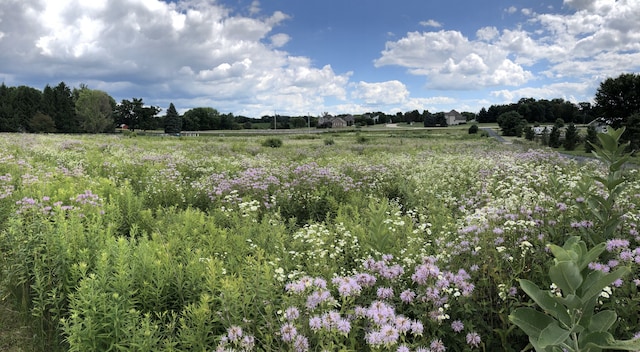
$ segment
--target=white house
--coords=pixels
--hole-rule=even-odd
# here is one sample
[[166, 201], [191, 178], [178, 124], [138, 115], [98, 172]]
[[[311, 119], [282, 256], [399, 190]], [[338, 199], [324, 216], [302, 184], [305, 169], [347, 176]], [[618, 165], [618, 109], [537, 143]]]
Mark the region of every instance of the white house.
[[448, 126], [458, 125], [461, 124], [465, 124], [466, 122], [466, 118], [461, 114], [455, 110], [452, 110], [444, 115]]

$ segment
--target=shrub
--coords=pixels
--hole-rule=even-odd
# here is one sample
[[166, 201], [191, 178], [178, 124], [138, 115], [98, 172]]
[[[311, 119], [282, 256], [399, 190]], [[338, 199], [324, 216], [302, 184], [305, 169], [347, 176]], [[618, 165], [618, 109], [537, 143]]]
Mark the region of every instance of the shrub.
[[469, 127], [468, 132], [470, 134], [477, 134], [479, 129], [478, 126], [479, 125], [474, 124]]
[[335, 143], [335, 142], [332, 138], [328, 138], [324, 140], [324, 145], [331, 146], [329, 145], [334, 145]]
[[272, 137], [263, 141], [262, 146], [267, 147], [274, 148], [278, 148], [282, 146], [283, 144], [282, 140], [278, 138]]

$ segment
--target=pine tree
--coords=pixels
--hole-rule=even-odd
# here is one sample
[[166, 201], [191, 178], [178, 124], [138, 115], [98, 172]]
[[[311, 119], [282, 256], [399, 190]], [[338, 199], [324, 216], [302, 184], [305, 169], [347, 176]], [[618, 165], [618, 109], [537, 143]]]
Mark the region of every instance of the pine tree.
[[182, 120], [177, 112], [175, 107], [173, 103], [171, 103], [167, 111], [164, 122], [164, 129], [165, 133], [172, 135], [176, 135], [180, 133], [182, 128]]
[[586, 134], [584, 149], [585, 147], [585, 152], [590, 153], [594, 150], [595, 150], [593, 146], [593, 145], [597, 145], [598, 141], [597, 135], [597, 131], [594, 126], [590, 125], [587, 128], [587, 136]]
[[558, 127], [554, 125], [549, 135], [549, 146], [553, 148], [558, 148], [561, 146], [560, 135], [560, 131]]
[[570, 123], [567, 127], [565, 131], [565, 138], [563, 143], [564, 149], [570, 151], [575, 149], [579, 141], [579, 136], [578, 131], [576, 127], [573, 123]]

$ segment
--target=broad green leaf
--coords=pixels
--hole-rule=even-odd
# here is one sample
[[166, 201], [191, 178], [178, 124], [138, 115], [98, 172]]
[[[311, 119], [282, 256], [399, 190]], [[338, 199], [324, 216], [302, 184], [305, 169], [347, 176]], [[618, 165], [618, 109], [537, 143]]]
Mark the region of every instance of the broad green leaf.
[[538, 340], [539, 347], [545, 348], [548, 346], [556, 346], [562, 343], [567, 340], [570, 335], [570, 331], [563, 329], [555, 322], [550, 324], [542, 331]]
[[587, 334], [581, 334], [578, 341], [581, 348], [581, 350], [596, 351], [600, 351], [614, 341], [613, 337], [610, 333], [606, 332], [592, 332]]
[[583, 279], [578, 266], [574, 261], [563, 261], [558, 263], [557, 263], [549, 269], [549, 275], [551, 279], [563, 292], [563, 294], [574, 294], [583, 282]]
[[586, 267], [587, 267], [589, 263], [594, 262], [595, 262], [605, 249], [606, 248], [606, 244], [604, 243], [600, 243], [587, 252], [587, 254], [581, 258], [581, 260], [579, 264], [580, 270], [582, 270]]
[[571, 322], [571, 318], [567, 312], [567, 308], [558, 301], [555, 297], [551, 296], [550, 292], [539, 289], [534, 283], [528, 280], [522, 279], [519, 280], [522, 290], [530, 296], [538, 306], [540, 306], [546, 313], [551, 315], [557, 319], [565, 326], [570, 326]]
[[599, 295], [603, 289], [611, 284], [618, 279], [630, 272], [630, 269], [626, 267], [621, 267], [613, 272], [609, 273], [603, 275], [588, 286], [584, 288], [583, 292], [584, 292], [581, 298], [584, 302], [588, 300]]
[[569, 309], [582, 309], [583, 307], [583, 302], [577, 295], [573, 294], [568, 294], [563, 297], [555, 297], [558, 301]]
[[551, 324], [557, 324], [557, 321], [551, 317], [535, 309], [527, 307], [522, 307], [514, 310], [509, 316], [509, 320], [525, 332], [529, 337], [537, 340], [544, 329]]
[[596, 314], [592, 317], [589, 325], [587, 330], [594, 332], [607, 332], [610, 328], [615, 322], [617, 318], [617, 314], [613, 311], [609, 310], [605, 310]]
[[552, 244], [549, 247], [551, 251], [555, 258], [556, 262], [568, 261], [572, 261], [577, 259], [577, 253], [568, 250], [562, 247]]

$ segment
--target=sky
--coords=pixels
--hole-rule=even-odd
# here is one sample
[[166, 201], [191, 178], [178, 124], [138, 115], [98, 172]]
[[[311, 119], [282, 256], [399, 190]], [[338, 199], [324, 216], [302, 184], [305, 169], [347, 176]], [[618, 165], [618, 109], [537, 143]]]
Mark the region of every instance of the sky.
[[591, 101], [603, 79], [640, 71], [640, 0], [321, 0], [0, 0], [0, 80], [9, 86], [26, 85], [40, 89], [63, 81], [73, 88], [81, 84], [107, 92], [118, 101], [135, 97], [165, 110], [172, 102], [181, 113], [193, 107], [212, 107], [221, 112], [254, 117], [277, 114], [290, 116], [373, 112], [380, 111], [390, 114], [415, 110], [478, 112], [482, 107], [515, 102], [522, 98], [549, 99], [561, 98], [575, 103]]

